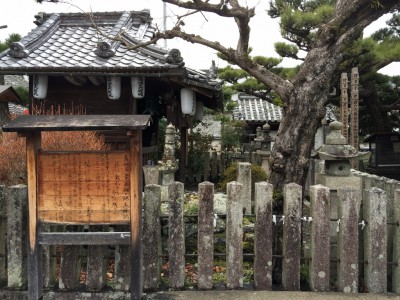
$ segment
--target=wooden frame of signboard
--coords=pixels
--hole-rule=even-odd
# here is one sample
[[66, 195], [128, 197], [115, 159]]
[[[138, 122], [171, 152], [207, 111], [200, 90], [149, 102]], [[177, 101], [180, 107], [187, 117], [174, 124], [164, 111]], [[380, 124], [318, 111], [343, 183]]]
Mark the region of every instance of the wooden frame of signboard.
[[[43, 286], [41, 270], [41, 245], [95, 245], [130, 244], [131, 268], [130, 290], [132, 299], [140, 299], [142, 291], [141, 264], [141, 209], [142, 169], [142, 130], [149, 125], [150, 117], [143, 115], [84, 116], [23, 116], [4, 126], [2, 130], [17, 132], [26, 138], [28, 198], [28, 229], [29, 235], [28, 258], [28, 299], [40, 299], [43, 295]], [[63, 151], [52, 152], [41, 150], [41, 131], [85, 131], [88, 130], [124, 130], [129, 138], [129, 151], [79, 151], [75, 152]], [[130, 232], [41, 232], [40, 227], [42, 223], [61, 224], [82, 224], [89, 225], [112, 224], [130, 224]]]

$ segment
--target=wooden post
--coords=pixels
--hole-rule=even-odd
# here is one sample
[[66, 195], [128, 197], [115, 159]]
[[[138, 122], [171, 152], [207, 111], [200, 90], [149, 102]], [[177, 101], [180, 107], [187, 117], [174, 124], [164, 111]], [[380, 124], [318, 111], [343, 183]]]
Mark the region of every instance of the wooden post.
[[142, 235], [142, 170], [142, 153], [141, 148], [142, 138], [142, 133], [140, 129], [135, 131], [129, 131], [130, 139], [131, 164], [130, 177], [131, 208], [130, 216], [131, 234], [130, 248], [131, 264], [131, 278], [130, 283], [131, 299], [141, 299], [142, 293], [142, 245], [141, 241]]
[[302, 199], [302, 187], [294, 183], [284, 185], [284, 205], [283, 209], [285, 217], [283, 221], [283, 256], [284, 256], [282, 264], [282, 285], [284, 290], [291, 290], [293, 291], [300, 290], [300, 266], [301, 244], [301, 223]]
[[38, 170], [37, 165], [37, 159], [38, 151], [41, 146], [41, 137], [40, 132], [33, 132], [26, 136], [27, 174], [28, 196], [28, 273], [28, 297], [30, 300], [39, 299], [43, 296], [43, 282], [41, 258], [41, 247], [38, 243], [38, 233], [37, 210], [37, 174]]
[[[358, 68], [356, 67], [351, 69], [351, 126], [350, 139], [349, 144], [357, 150], [359, 149], [359, 77]], [[357, 160], [353, 160], [351, 161], [353, 169], [358, 169], [359, 161]]]
[[208, 182], [204, 182], [199, 184], [198, 188], [199, 200], [198, 225], [198, 289], [212, 289], [213, 285], [212, 281], [214, 241], [213, 242], [214, 232], [214, 228], [213, 224], [214, 218], [213, 214], [214, 192], [214, 184]]
[[343, 136], [346, 138], [347, 142], [349, 141], [348, 136], [348, 78], [347, 73], [342, 73], [341, 76], [341, 83], [340, 85], [341, 89], [341, 93], [340, 100], [341, 98], [340, 109], [340, 116], [342, 124], [343, 124], [342, 131]]
[[273, 186], [266, 182], [259, 182], [255, 184], [255, 205], [256, 221], [254, 231], [255, 229], [255, 250], [254, 273], [254, 282], [256, 289], [263, 290], [272, 290], [272, 276], [273, 266], [272, 261], [273, 253], [272, 249], [273, 241], [272, 220], [273, 208], [272, 200], [273, 196]]

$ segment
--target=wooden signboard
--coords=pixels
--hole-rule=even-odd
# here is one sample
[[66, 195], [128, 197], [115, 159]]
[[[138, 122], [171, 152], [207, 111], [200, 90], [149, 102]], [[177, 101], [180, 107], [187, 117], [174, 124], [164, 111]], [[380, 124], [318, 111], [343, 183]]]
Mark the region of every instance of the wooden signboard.
[[80, 224], [112, 224], [129, 223], [130, 217], [130, 159], [128, 151], [118, 152], [84, 152], [74, 153], [44, 152], [40, 151], [38, 157], [38, 221], [53, 223]]
[[[142, 130], [150, 123], [150, 116], [135, 115], [68, 116], [26, 116], [18, 118], [2, 128], [6, 131], [14, 131], [26, 137], [28, 197], [28, 225], [29, 237], [28, 260], [28, 299], [43, 299], [43, 281], [41, 262], [42, 258], [41, 245], [87, 245], [130, 244], [131, 274], [130, 285], [131, 299], [141, 299], [142, 293], [141, 237], [142, 153]], [[129, 151], [53, 152], [41, 151], [41, 131], [74, 131], [76, 130], [125, 130], [129, 141]], [[71, 224], [129, 224], [130, 232], [41, 232], [40, 223]]]

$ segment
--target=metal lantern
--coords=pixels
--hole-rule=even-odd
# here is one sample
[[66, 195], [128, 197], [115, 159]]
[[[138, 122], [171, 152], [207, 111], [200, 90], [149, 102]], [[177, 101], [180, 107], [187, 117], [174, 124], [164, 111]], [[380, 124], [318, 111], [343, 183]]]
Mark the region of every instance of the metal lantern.
[[195, 94], [193, 90], [189, 88], [182, 88], [181, 91], [181, 109], [183, 114], [190, 115], [194, 116], [196, 109], [196, 99]]
[[132, 94], [135, 99], [140, 99], [144, 97], [145, 95], [145, 77], [143, 76], [138, 76], [134, 77], [131, 77], [131, 82]]
[[107, 77], [107, 94], [109, 99], [113, 100], [117, 100], [120, 98], [121, 92], [121, 78], [116, 76], [111, 76]]
[[48, 76], [44, 75], [34, 75], [33, 78], [33, 96], [38, 99], [45, 99], [47, 94], [48, 84]]

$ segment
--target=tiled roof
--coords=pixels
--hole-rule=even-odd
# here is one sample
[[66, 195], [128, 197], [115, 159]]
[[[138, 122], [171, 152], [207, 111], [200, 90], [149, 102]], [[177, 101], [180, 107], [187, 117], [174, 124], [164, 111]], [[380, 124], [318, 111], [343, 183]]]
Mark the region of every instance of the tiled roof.
[[253, 96], [247, 95], [239, 95], [237, 102], [238, 106], [234, 109], [233, 116], [233, 120], [242, 120], [248, 122], [253, 122], [258, 123], [262, 122], [266, 122], [280, 123], [282, 116], [282, 112], [281, 108], [267, 101]]
[[[12, 44], [10, 49], [0, 54], [0, 72], [4, 74], [61, 73], [79, 72], [84, 73], [94, 73], [155, 72], [161, 70], [180, 69], [184, 63], [178, 49], [168, 50], [155, 45], [151, 45], [134, 50], [129, 50], [126, 44], [132, 45], [150, 40], [155, 33], [156, 29], [152, 24], [149, 10], [142, 11], [93, 13], [91, 19], [88, 14], [78, 13], [40, 14], [36, 16], [38, 26], [18, 42]], [[124, 42], [117, 41], [110, 39], [117, 34]]]
[[28, 111], [28, 108], [24, 106], [16, 104], [9, 102], [8, 104], [8, 108], [11, 115], [22, 115]]

